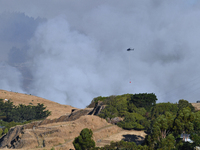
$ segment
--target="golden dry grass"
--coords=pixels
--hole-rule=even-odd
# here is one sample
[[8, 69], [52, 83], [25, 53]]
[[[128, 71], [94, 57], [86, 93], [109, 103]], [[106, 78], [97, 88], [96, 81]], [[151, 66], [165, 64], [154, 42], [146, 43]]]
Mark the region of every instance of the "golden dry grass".
[[51, 116], [48, 117], [48, 119], [52, 119], [60, 117], [62, 115], [68, 114], [72, 112], [70, 111], [75, 108], [74, 107], [67, 105], [63, 105], [46, 99], [39, 97], [31, 95], [24, 94], [20, 93], [7, 91], [3, 90], [0, 90], [0, 99], [7, 99], [13, 102], [14, 105], [24, 104], [27, 105], [31, 104], [36, 105], [39, 103], [43, 103], [47, 108], [45, 108], [52, 112]]
[[194, 106], [192, 107], [195, 107], [195, 110], [200, 110], [200, 103], [190, 103]]

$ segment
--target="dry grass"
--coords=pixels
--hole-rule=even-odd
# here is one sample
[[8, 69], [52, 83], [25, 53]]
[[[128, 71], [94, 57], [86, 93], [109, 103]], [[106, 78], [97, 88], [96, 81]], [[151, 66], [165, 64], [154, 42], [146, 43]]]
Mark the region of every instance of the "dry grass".
[[200, 103], [190, 103], [194, 106], [192, 107], [195, 107], [195, 110], [200, 110]]
[[43, 103], [45, 107], [46, 106], [48, 110], [52, 112], [52, 115], [48, 117], [48, 119], [52, 119], [60, 117], [62, 115], [68, 114], [72, 112], [70, 111], [75, 108], [74, 107], [67, 105], [62, 105], [58, 103], [42, 98], [36, 96], [24, 94], [15, 92], [11, 92], [3, 90], [0, 90], [0, 99], [7, 99], [13, 102], [14, 105], [24, 104], [27, 105], [31, 104], [36, 105], [39, 103]]

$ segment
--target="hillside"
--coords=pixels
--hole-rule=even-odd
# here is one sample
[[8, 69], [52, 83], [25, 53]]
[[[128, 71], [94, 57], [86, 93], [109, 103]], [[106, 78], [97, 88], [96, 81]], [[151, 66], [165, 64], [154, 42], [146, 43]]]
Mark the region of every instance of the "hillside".
[[60, 117], [61, 115], [70, 114], [72, 109], [74, 109], [74, 107], [67, 105], [63, 105], [46, 99], [31, 95], [24, 94], [15, 92], [12, 92], [4, 90], [0, 90], [0, 98], [3, 99], [7, 99], [13, 102], [14, 106], [15, 105], [23, 104], [28, 105], [30, 104], [37, 105], [37, 103], [42, 103], [47, 107], [46, 109], [50, 110], [52, 112], [51, 116], [48, 117], [48, 119], [52, 119]]
[[34, 150], [43, 150], [44, 148], [50, 150], [53, 146], [56, 150], [60, 150], [73, 149], [73, 145], [72, 143], [75, 137], [77, 137], [82, 129], [84, 128], [88, 128], [92, 129], [93, 133], [93, 138], [96, 142], [96, 146], [103, 146], [108, 144], [112, 141], [119, 141], [128, 137], [130, 138], [131, 136], [135, 139], [132, 140], [137, 142], [144, 138], [145, 134], [143, 131], [136, 131], [132, 130], [128, 131], [122, 129], [116, 126], [106, 122], [107, 121], [96, 116], [91, 116], [85, 115], [87, 116], [82, 116], [82, 117], [75, 121], [74, 121], [55, 123], [44, 125], [38, 126], [37, 128], [33, 129], [25, 129], [21, 138], [20, 136], [20, 141], [24, 141], [18, 146], [22, 146], [21, 150], [25, 150], [29, 149]]
[[56, 149], [64, 150], [74, 148], [72, 143], [74, 138], [78, 136], [83, 128], [87, 128], [92, 129], [93, 133], [93, 137], [96, 143], [96, 146], [104, 146], [110, 144], [111, 141], [119, 141], [123, 139], [125, 140], [134, 141], [137, 143], [139, 143], [144, 140], [145, 135], [144, 131], [124, 130], [115, 125], [108, 123], [106, 120], [94, 115], [86, 115], [94, 109], [90, 108], [82, 109], [78, 109], [72, 113], [72, 109], [77, 109], [73, 107], [68, 105], [63, 105], [36, 96], [0, 90], [0, 98], [4, 99], [8, 99], [12, 101], [14, 105], [23, 104], [27, 105], [31, 104], [33, 105], [37, 105], [37, 103], [43, 103], [53, 114], [46, 119], [47, 120], [34, 122], [26, 125], [17, 126], [12, 128], [7, 135], [3, 140], [1, 144], [8, 145], [5, 147], [14, 147], [19, 148], [22, 150], [33, 149], [42, 150], [44, 149], [49, 150], [53, 147]]
[[[37, 103], [43, 103], [52, 113], [53, 114], [45, 119], [46, 120], [37, 121], [24, 125], [19, 125], [10, 129], [8, 133], [1, 138], [0, 148], [11, 148], [23, 150], [28, 150], [26, 149], [35, 150], [49, 150], [53, 147], [57, 150], [74, 149], [72, 142], [80, 133], [82, 129], [87, 128], [91, 129], [93, 132], [93, 138], [95, 142], [97, 147], [102, 147], [106, 145], [109, 145], [111, 141], [118, 141], [122, 140], [129, 141], [133, 141], [139, 145], [144, 139], [146, 134], [142, 131], [130, 130], [125, 130], [113, 124], [109, 123], [105, 120], [93, 114], [98, 114], [99, 110], [104, 109], [106, 103], [98, 102], [96, 107], [93, 102], [90, 105], [91, 107], [83, 109], [78, 109], [68, 105], [62, 105], [52, 101], [42, 98], [36, 96], [19, 93], [0, 90], [0, 99], [8, 99], [13, 102], [14, 105], [22, 104], [29, 105], [37, 105]], [[125, 100], [126, 96], [131, 96], [129, 95], [124, 95], [120, 96], [116, 96], [117, 99], [114, 100], [112, 95], [109, 100], [112, 100], [120, 102]], [[200, 110], [200, 103], [192, 103], [196, 110]], [[120, 97], [120, 101], [116, 100]], [[102, 97], [99, 98], [102, 99]]]
[[200, 108], [200, 103], [191, 103], [195, 109], [196, 110], [198, 110], [199, 112]]

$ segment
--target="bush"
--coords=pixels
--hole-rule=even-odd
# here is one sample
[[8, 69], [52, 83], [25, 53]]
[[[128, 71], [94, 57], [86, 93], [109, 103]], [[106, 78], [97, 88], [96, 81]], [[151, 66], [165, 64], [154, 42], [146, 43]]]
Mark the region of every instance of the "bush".
[[54, 146], [53, 148], [52, 146], [51, 150], [55, 150]]
[[[116, 142], [111, 142], [110, 145], [107, 145], [99, 149], [104, 150], [116, 150], [114, 149], [119, 150], [138, 150], [137, 146], [135, 142], [129, 142], [121, 140], [122, 141]], [[141, 145], [140, 147], [142, 147]]]
[[0, 130], [0, 138], [3, 133], [3, 131], [1, 127]]
[[6, 127], [3, 132], [3, 134], [7, 134], [8, 133], [8, 129]]
[[76, 137], [74, 141], [73, 140], [73, 144], [76, 150], [85, 150], [93, 148], [95, 148], [95, 143], [93, 139], [92, 138], [93, 133], [91, 129], [86, 128], [82, 130], [80, 134], [80, 136]]

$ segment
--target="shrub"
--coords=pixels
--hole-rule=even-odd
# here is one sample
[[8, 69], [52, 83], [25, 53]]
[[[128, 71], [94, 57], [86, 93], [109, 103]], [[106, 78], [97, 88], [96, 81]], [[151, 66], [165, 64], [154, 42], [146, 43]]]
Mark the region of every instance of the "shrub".
[[3, 133], [3, 131], [1, 127], [0, 130], [0, 137]]
[[8, 129], [6, 127], [3, 132], [3, 134], [7, 134], [8, 133]]
[[80, 136], [76, 137], [74, 141], [73, 140], [73, 144], [76, 150], [85, 150], [93, 148], [95, 148], [95, 143], [93, 139], [92, 138], [93, 133], [91, 129], [86, 128], [82, 130], [80, 134]]

